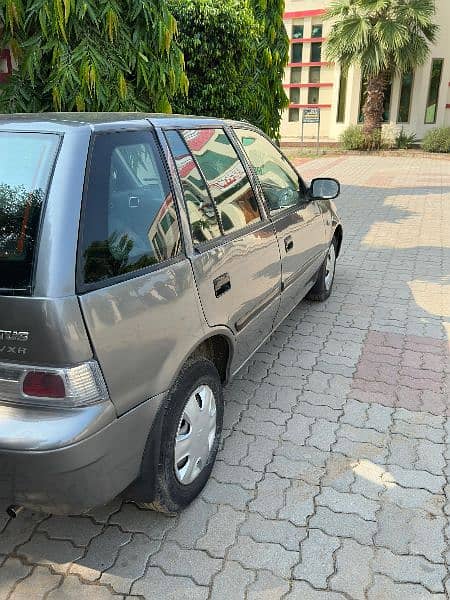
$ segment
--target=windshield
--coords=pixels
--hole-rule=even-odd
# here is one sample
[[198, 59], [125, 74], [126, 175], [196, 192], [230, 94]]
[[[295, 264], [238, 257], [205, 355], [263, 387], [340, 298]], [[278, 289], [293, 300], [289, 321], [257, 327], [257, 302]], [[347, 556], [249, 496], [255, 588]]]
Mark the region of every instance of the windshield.
[[19, 290], [28, 293], [30, 289], [34, 258], [36, 250], [39, 220], [59, 144], [60, 137], [54, 134], [0, 132], [0, 291]]

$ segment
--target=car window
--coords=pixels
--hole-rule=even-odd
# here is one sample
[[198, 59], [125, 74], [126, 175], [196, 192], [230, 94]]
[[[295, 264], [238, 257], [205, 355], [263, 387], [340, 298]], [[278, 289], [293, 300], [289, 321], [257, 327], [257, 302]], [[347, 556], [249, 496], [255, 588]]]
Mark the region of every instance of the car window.
[[298, 204], [300, 199], [300, 189], [299, 176], [286, 159], [271, 142], [261, 135], [251, 130], [245, 129], [236, 129], [235, 132], [239, 139], [247, 156], [252, 164], [261, 184], [269, 210], [272, 213]]
[[191, 232], [194, 244], [200, 244], [218, 237], [222, 235], [215, 207], [210, 196], [205, 182], [185, 142], [178, 131], [167, 131], [165, 135], [175, 161], [176, 166], [183, 189], [186, 206], [191, 227]]
[[30, 290], [34, 258], [37, 254], [38, 232], [40, 217], [60, 142], [60, 136], [54, 134], [0, 132], [0, 289]]
[[134, 272], [170, 259], [178, 255], [180, 251], [180, 233], [176, 210], [168, 181], [150, 132], [121, 132], [97, 135], [94, 140], [86, 189], [81, 250], [83, 277], [85, 283], [92, 283]]
[[223, 129], [202, 129], [198, 130], [186, 130], [182, 132], [185, 141], [196, 161], [207, 183], [212, 198], [216, 206], [220, 221], [224, 234], [229, 234], [261, 220], [259, 208], [249, 180], [240, 159]]

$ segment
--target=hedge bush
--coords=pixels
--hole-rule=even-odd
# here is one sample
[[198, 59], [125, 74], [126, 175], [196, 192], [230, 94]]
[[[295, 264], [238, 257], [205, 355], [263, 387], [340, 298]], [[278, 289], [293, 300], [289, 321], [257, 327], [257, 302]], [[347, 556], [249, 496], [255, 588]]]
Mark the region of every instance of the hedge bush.
[[170, 0], [168, 5], [178, 24], [178, 42], [184, 54], [187, 75], [189, 82], [188, 96], [179, 93], [173, 101], [173, 111], [179, 113], [241, 119], [246, 118], [250, 111], [252, 99], [249, 74], [255, 69], [257, 35], [255, 19], [247, 3], [236, 0]]
[[430, 152], [450, 153], [450, 127], [440, 127], [429, 131], [424, 137], [422, 141], [422, 147], [425, 151]]
[[278, 137], [282, 110], [289, 104], [282, 85], [284, 68], [287, 63], [289, 42], [282, 20], [284, 3], [279, 0], [220, 0], [169, 0], [168, 6], [178, 23], [179, 35], [177, 39], [184, 53], [189, 86], [188, 97], [178, 93], [173, 104], [174, 112], [247, 120], [260, 127], [271, 137]]
[[352, 125], [345, 129], [340, 136], [340, 140], [345, 150], [362, 150], [366, 148], [366, 141], [364, 133], [362, 127], [358, 125]]

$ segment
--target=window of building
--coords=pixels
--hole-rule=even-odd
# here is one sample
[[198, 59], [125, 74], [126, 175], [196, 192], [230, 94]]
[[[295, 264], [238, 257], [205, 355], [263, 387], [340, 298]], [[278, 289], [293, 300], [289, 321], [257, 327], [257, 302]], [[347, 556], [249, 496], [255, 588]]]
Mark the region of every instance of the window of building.
[[320, 42], [313, 42], [315, 43], [311, 43], [311, 56], [310, 61], [313, 62], [321, 62], [321, 57], [322, 43]]
[[291, 67], [290, 72], [290, 83], [301, 83], [301, 78], [302, 68], [300, 67]]
[[299, 104], [300, 102], [300, 88], [290, 88], [289, 98], [291, 104]]
[[295, 43], [297, 44], [292, 44], [291, 49], [291, 62], [294, 63], [302, 63], [303, 44], [299, 43]]
[[299, 108], [289, 108], [288, 120], [291, 122], [298, 122], [299, 120], [299, 115], [300, 111]]
[[195, 159], [207, 183], [210, 194], [216, 207], [224, 234], [232, 233], [261, 220], [261, 215], [251, 185], [240, 159], [227, 136], [222, 129], [202, 129], [198, 130], [187, 130], [182, 133], [188, 147]]
[[167, 178], [158, 152], [150, 134], [146, 132], [119, 132], [108, 134], [100, 134], [95, 137], [87, 183], [82, 239], [82, 271], [85, 283], [93, 283], [129, 274], [173, 258], [179, 254], [181, 245], [177, 214]]
[[309, 70], [309, 82], [312, 83], [319, 83], [320, 81], [321, 67], [310, 67]]
[[401, 85], [397, 123], [408, 123], [410, 118], [410, 112], [412, 96], [413, 85], [414, 79], [414, 75], [412, 72], [403, 74], [401, 81]]
[[439, 94], [439, 90], [441, 82], [443, 66], [443, 59], [433, 59], [432, 64], [430, 82], [425, 117], [425, 124], [432, 124], [436, 123], [437, 113]]
[[302, 39], [304, 36], [304, 25], [302, 24], [293, 24], [292, 27], [292, 38], [295, 39]]
[[322, 38], [322, 34], [323, 28], [322, 24], [315, 24], [317, 25], [312, 25], [312, 33], [311, 37], [314, 38]]
[[222, 234], [220, 229], [218, 217], [213, 203], [211, 199], [205, 182], [185, 142], [177, 131], [167, 131], [165, 135], [173, 156], [184, 193], [184, 198], [190, 222], [192, 237], [194, 244], [199, 244], [221, 236]]
[[348, 77], [348, 73], [347, 69], [341, 69], [339, 87], [338, 109], [337, 114], [337, 123], [343, 123], [345, 120], [346, 100], [347, 90]]
[[[385, 90], [383, 111], [382, 122], [389, 122], [390, 118], [391, 99], [392, 91], [392, 82], [389, 82]], [[359, 122], [363, 122], [364, 119], [362, 110], [364, 105], [366, 95], [367, 83], [364, 81], [361, 86], [360, 105]]]
[[318, 104], [319, 102], [319, 88], [309, 88], [308, 91], [308, 104]]

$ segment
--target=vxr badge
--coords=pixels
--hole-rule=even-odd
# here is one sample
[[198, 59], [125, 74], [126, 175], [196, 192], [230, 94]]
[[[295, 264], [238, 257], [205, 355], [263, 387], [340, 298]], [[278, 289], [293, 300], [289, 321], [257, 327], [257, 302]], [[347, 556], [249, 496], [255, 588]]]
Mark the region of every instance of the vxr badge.
[[28, 341], [30, 336], [28, 331], [5, 330], [0, 330], [0, 340], [9, 341], [17, 341], [24, 342]]

